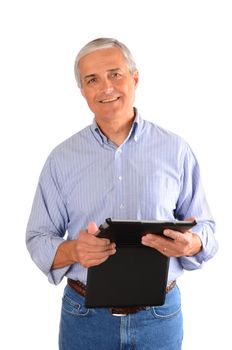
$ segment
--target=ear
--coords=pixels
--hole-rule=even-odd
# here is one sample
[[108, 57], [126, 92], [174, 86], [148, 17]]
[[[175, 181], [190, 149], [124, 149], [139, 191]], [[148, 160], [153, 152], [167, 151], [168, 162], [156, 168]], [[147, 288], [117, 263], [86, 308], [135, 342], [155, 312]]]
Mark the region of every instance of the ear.
[[81, 87], [80, 89], [81, 93], [84, 98], [86, 98], [85, 95], [85, 93], [83, 89]]
[[134, 71], [132, 77], [135, 83], [135, 89], [137, 87], [139, 80], [139, 73], [136, 69], [136, 71]]

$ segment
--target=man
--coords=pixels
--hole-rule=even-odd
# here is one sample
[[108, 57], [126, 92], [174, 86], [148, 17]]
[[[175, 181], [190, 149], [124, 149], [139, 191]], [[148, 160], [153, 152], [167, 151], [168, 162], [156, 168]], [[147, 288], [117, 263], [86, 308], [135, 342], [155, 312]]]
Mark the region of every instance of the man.
[[[35, 263], [47, 276], [51, 283], [59, 284], [65, 275], [69, 279], [64, 292], [60, 325], [59, 348], [63, 350], [82, 349], [161, 349], [174, 350], [181, 349], [183, 333], [180, 293], [175, 283], [176, 279], [186, 270], [198, 269], [206, 261], [213, 257], [217, 250], [217, 243], [214, 236], [214, 221], [210, 214], [201, 184], [198, 163], [189, 146], [179, 137], [143, 119], [133, 105], [139, 77], [132, 55], [126, 46], [116, 40], [108, 38], [100, 38], [89, 43], [78, 53], [75, 64], [75, 75], [82, 94], [94, 116], [93, 124], [68, 139], [52, 151], [41, 173], [27, 229], [27, 246]], [[96, 232], [107, 217], [122, 219], [166, 220], [197, 218], [198, 225], [184, 234], [170, 230], [164, 230], [164, 237], [148, 234], [142, 238], [142, 244], [154, 248], [170, 258], [166, 298], [164, 306], [140, 308], [117, 314], [117, 310], [113, 313], [107, 308], [85, 309], [84, 301], [87, 268], [104, 262], [117, 252], [117, 247], [108, 240], [96, 237]], [[67, 239], [63, 238], [67, 231]]]

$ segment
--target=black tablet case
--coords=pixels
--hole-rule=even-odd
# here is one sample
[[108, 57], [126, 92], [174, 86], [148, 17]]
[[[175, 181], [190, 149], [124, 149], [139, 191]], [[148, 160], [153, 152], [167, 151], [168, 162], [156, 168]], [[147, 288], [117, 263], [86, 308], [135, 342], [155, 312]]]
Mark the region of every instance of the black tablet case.
[[117, 247], [117, 251], [115, 255], [111, 256], [108, 260], [100, 265], [92, 267], [88, 269], [87, 288], [85, 303], [87, 307], [123, 307], [137, 305], [145, 306], [152, 305], [162, 305], [165, 300], [165, 291], [167, 280], [169, 258], [151, 248], [131, 246], [124, 246], [122, 247]]
[[[154, 249], [141, 245], [141, 237], [144, 233], [156, 231], [157, 234], [162, 234], [165, 223], [143, 222], [131, 222], [111, 221], [111, 219], [107, 219], [105, 224], [101, 226], [98, 235], [101, 237], [109, 237], [111, 241], [115, 241], [117, 246], [117, 251], [114, 255], [109, 257], [106, 262], [88, 269], [87, 282], [87, 288], [85, 302], [86, 307], [124, 307], [137, 305], [142, 306], [160, 305], [164, 304], [165, 300], [169, 263], [169, 258]], [[173, 228], [173, 223], [166, 223], [165, 228]], [[182, 226], [182, 231], [190, 228]]]

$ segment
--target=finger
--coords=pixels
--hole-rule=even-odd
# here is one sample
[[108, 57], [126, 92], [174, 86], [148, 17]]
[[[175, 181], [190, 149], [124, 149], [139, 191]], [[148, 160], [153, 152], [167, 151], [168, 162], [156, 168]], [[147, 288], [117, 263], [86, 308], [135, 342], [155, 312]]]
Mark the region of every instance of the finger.
[[97, 235], [96, 234], [98, 230], [98, 228], [95, 222], [90, 222], [87, 227], [88, 234], [89, 233], [93, 235]]
[[[95, 234], [97, 234], [99, 230], [95, 222], [90, 222], [87, 227], [87, 232], [92, 235], [95, 236], [97, 235]], [[110, 243], [110, 240], [105, 238], [100, 238], [102, 239], [98, 239], [95, 241], [96, 245], [102, 246], [107, 245], [111, 244]]]
[[[98, 239], [97, 240], [97, 244], [90, 246], [87, 247], [87, 252], [92, 253], [109, 254], [116, 252], [116, 247], [115, 243], [109, 243], [108, 245], [107, 241], [103, 246], [103, 244], [99, 245], [101, 244], [103, 239]], [[100, 240], [100, 243], [99, 241]]]
[[[79, 236], [78, 234], [77, 239], [79, 242], [79, 246], [82, 245], [82, 247], [87, 245], [89, 248], [92, 247], [109, 247], [111, 244], [110, 240], [105, 238], [100, 238], [96, 237], [93, 229], [92, 233], [90, 233], [86, 231], [80, 231]], [[115, 244], [114, 245], [115, 247]]]
[[170, 238], [178, 242], [180, 242], [185, 240], [184, 235], [184, 234], [178, 231], [166, 229], [166, 230], [163, 231], [163, 233], [165, 236]]
[[143, 236], [141, 241], [143, 245], [149, 246], [155, 248], [156, 248], [162, 245], [164, 238], [161, 237], [157, 235], [153, 234], [147, 234]]
[[98, 260], [106, 258], [109, 256], [114, 254], [115, 253], [115, 249], [109, 249], [109, 250], [94, 252], [89, 253], [91, 252], [89, 252], [87, 256], [86, 254], [86, 259], [91, 260], [95, 259]]
[[81, 264], [85, 267], [88, 268], [90, 267], [99, 265], [104, 262], [108, 259], [108, 255], [107, 257], [105, 257], [101, 259], [91, 259], [84, 262]]
[[184, 220], [187, 221], [191, 221], [189, 222], [196, 221], [196, 217], [192, 216], [194, 217], [189, 217]]
[[[87, 227], [87, 232], [92, 235], [95, 236], [98, 232], [99, 230], [95, 222], [90, 222]], [[115, 246], [115, 245], [113, 242], [112, 245], [109, 239], [103, 238], [97, 238], [96, 236], [97, 240], [95, 241], [97, 245], [101, 246], [106, 245], [110, 245], [110, 243], [114, 248]]]
[[96, 252], [86, 255], [88, 256], [83, 256], [80, 260], [80, 262], [83, 266], [88, 267], [101, 264], [102, 263], [108, 259], [109, 257], [110, 256], [116, 253], [116, 249], [115, 249], [104, 252], [100, 252], [96, 253]]

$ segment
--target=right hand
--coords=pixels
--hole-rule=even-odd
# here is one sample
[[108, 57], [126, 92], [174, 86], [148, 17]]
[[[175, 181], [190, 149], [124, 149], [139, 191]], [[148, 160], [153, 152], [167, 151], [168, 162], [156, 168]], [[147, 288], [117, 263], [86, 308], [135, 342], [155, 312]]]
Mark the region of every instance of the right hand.
[[107, 260], [109, 256], [116, 253], [116, 247], [115, 243], [111, 243], [109, 239], [101, 238], [96, 237], [96, 235], [98, 228], [95, 222], [92, 222], [88, 224], [87, 230], [81, 231], [76, 239], [76, 243], [73, 247], [73, 259], [78, 262], [83, 266], [87, 268], [100, 264]]

